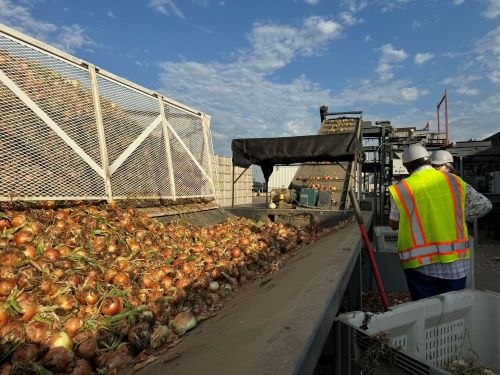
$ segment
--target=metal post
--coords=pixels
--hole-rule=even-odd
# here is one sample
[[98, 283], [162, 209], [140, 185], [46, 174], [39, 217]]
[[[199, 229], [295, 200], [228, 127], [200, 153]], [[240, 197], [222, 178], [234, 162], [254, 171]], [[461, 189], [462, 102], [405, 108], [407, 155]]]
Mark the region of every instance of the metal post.
[[231, 207], [234, 207], [234, 183], [235, 185], [234, 178], [234, 170], [236, 169], [233, 163], [232, 159], [231, 158], [231, 163], [233, 166], [233, 173], [231, 175], [231, 180], [232, 184], [231, 191]]
[[204, 143], [206, 151], [206, 155], [208, 162], [208, 171], [210, 176], [212, 180], [212, 186], [214, 195], [216, 195], [212, 165], [212, 155], [209, 146], [209, 139], [208, 134], [210, 126], [210, 117], [207, 115], [203, 114], [201, 120], [203, 131], [204, 139]]
[[109, 163], [103, 122], [100, 102], [99, 91], [97, 82], [96, 69], [94, 65], [90, 65], [88, 66], [94, 109], [95, 113], [100, 152], [105, 188], [108, 203], [113, 201], [109, 167]]
[[378, 217], [377, 216], [377, 182], [378, 178], [377, 173], [375, 168], [374, 167], [373, 179], [374, 183], [373, 194], [373, 205], [372, 209], [374, 214], [374, 218]]
[[381, 159], [380, 166], [381, 170], [380, 179], [380, 224], [384, 226], [384, 217], [385, 197], [385, 193], [386, 171], [386, 159], [385, 146], [382, 140], [381, 149]]
[[437, 108], [437, 119], [438, 131], [438, 135], [440, 132], [440, 112], [439, 112], [440, 110], [439, 103], [436, 108]]
[[169, 174], [171, 190], [171, 195], [173, 200], [176, 201], [176, 192], [175, 179], [172, 160], [171, 153], [169, 138], [168, 127], [166, 119], [166, 116], [163, 99], [160, 94], [158, 96], [161, 119], [162, 123], [163, 133], [165, 141], [164, 143], [165, 147], [165, 151], [167, 159], [167, 163], [169, 170]]
[[448, 125], [448, 103], [447, 90], [445, 90], [445, 116], [446, 134], [446, 144], [449, 144], [449, 140]]

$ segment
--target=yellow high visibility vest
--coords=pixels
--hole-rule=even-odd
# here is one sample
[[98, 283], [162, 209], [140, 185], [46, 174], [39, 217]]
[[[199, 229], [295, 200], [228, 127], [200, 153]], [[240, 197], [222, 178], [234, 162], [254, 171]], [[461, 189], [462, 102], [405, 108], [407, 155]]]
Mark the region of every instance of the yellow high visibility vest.
[[470, 257], [469, 242], [464, 212], [466, 192], [466, 183], [460, 178], [452, 174], [429, 168], [415, 172], [407, 178], [389, 187], [389, 191], [400, 212], [398, 243], [399, 256], [403, 268], [414, 268], [439, 262], [446, 263]]

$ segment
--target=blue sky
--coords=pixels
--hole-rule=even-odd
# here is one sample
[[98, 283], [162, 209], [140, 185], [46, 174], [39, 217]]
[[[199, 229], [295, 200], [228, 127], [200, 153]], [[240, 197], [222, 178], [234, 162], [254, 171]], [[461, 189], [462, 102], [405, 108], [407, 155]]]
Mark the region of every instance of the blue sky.
[[241, 137], [264, 137], [315, 134], [319, 127], [319, 105], [328, 105], [331, 111], [363, 110], [365, 120], [390, 120], [394, 126], [423, 126], [428, 122], [436, 129], [436, 104], [444, 90], [448, 89], [451, 140], [481, 139], [500, 130], [500, 0], [186, 0], [102, 1], [20, 0], [0, 0], [0, 22], [57, 47], [107, 70], [211, 115], [213, 136], [216, 153], [230, 156], [230, 140]]

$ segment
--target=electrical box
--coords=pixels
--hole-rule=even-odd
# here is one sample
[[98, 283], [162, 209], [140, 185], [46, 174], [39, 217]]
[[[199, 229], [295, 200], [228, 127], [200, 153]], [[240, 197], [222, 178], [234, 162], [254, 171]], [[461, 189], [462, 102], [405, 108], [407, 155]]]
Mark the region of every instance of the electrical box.
[[304, 188], [300, 190], [300, 204], [304, 206], [309, 206], [313, 207], [316, 206], [317, 196], [317, 191], [313, 189], [309, 188]]
[[332, 193], [329, 191], [319, 191], [318, 194], [318, 199], [317, 206], [319, 207], [328, 209], [331, 208]]

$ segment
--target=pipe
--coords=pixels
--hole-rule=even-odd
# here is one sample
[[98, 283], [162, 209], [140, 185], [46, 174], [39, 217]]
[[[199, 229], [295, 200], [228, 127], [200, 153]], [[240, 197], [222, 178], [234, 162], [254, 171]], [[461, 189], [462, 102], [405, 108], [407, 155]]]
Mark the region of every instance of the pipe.
[[445, 117], [446, 135], [446, 143], [448, 146], [449, 142], [448, 127], [448, 101], [447, 90], [445, 90]]
[[353, 206], [362, 237], [370, 262], [372, 268], [379, 292], [384, 311], [388, 311], [389, 309], [388, 302], [382, 282], [381, 278], [375, 258], [373, 249], [368, 237], [367, 231], [365, 227], [359, 206], [358, 202], [355, 196], [353, 191], [349, 189], [349, 194], [352, 206]]

